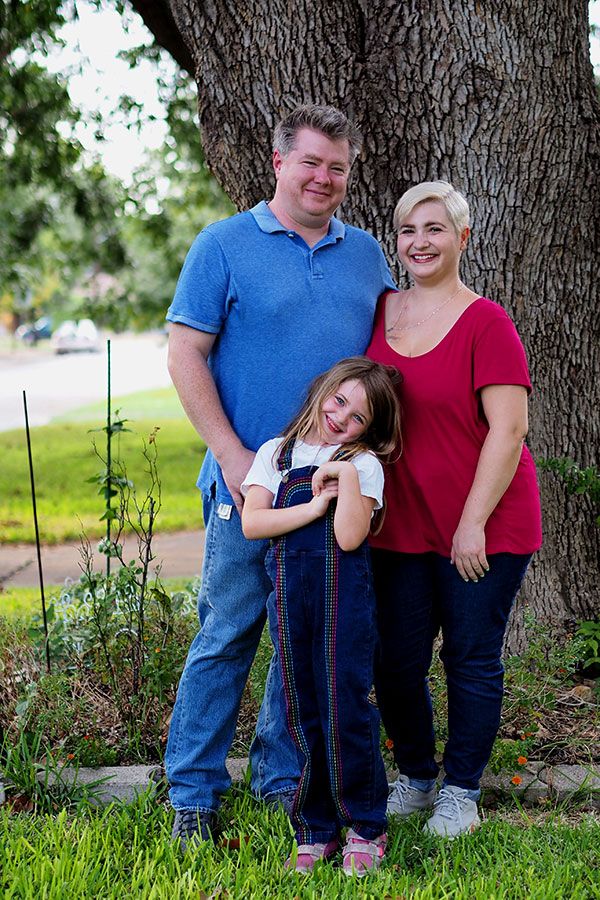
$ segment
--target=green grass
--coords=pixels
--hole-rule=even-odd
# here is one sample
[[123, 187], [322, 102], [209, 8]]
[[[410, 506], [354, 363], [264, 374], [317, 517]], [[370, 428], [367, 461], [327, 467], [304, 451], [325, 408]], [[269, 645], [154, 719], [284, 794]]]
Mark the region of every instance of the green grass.
[[[43, 542], [50, 544], [79, 538], [82, 525], [89, 537], [100, 537], [104, 532], [104, 524], [98, 521], [103, 511], [103, 501], [94, 485], [85, 481], [103, 470], [103, 465], [94, 453], [92, 439], [103, 451], [106, 439], [102, 432], [87, 433], [94, 424], [73, 422], [40, 427], [32, 430], [32, 445], [40, 535]], [[201, 516], [200, 497], [194, 486], [205, 448], [187, 419], [164, 419], [157, 415], [151, 418], [131, 422], [132, 433], [124, 433], [113, 445], [113, 457], [119, 445], [128, 476], [138, 488], [144, 487], [146, 463], [141, 453], [142, 439], [147, 437], [156, 425], [160, 426], [157, 441], [159, 453], [158, 468], [162, 486], [162, 505], [157, 526], [162, 532], [197, 527]], [[0, 498], [0, 532], [3, 542], [33, 542], [34, 534], [26, 444], [23, 429], [0, 433]]]
[[[187, 418], [174, 388], [166, 388], [149, 391], [139, 392], [129, 395], [113, 398], [112, 403], [113, 411], [118, 410], [122, 416], [131, 420], [152, 420], [159, 423], [165, 420], [177, 419], [181, 420]], [[106, 401], [102, 401], [84, 406], [54, 418], [53, 423], [94, 422], [104, 424], [106, 419]]]
[[[0, 615], [11, 619], [28, 617], [33, 613], [39, 611], [41, 603], [39, 587], [10, 587], [0, 592]], [[52, 588], [45, 592], [46, 597], [50, 596]]]
[[524, 816], [516, 825], [494, 813], [476, 834], [447, 843], [423, 835], [419, 816], [390, 826], [388, 853], [379, 871], [358, 881], [348, 878], [333, 864], [321, 864], [311, 876], [289, 874], [282, 865], [292, 846], [290, 827], [283, 813], [261, 809], [244, 788], [236, 788], [225, 802], [221, 815], [229, 845], [206, 843], [183, 858], [168, 839], [173, 814], [146, 797], [129, 807], [115, 807], [68, 816], [64, 811], [55, 816], [11, 815], [7, 809], [0, 810], [0, 894], [4, 899], [35, 900], [40, 897], [52, 900], [100, 897], [104, 900], [187, 900], [191, 898], [270, 898], [378, 898], [477, 900], [588, 900], [600, 897], [599, 871], [600, 822], [588, 815], [572, 828], [557, 817], [539, 825]]

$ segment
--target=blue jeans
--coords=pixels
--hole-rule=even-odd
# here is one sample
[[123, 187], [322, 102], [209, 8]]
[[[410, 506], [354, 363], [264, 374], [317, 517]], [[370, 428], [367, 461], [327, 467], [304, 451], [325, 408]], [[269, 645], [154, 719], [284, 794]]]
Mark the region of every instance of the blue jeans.
[[[206, 535], [202, 582], [198, 608], [201, 627], [190, 648], [180, 682], [170, 727], [165, 762], [170, 788], [170, 799], [174, 808], [216, 811], [222, 795], [232, 783], [224, 763], [233, 739], [242, 695], [266, 619], [266, 600], [272, 588], [264, 566], [267, 541], [247, 541], [242, 534], [240, 518], [234, 506], [229, 519], [219, 518], [216, 499], [204, 497], [204, 516]], [[275, 655], [271, 664], [250, 757], [252, 773], [251, 786], [255, 794], [263, 797], [296, 787], [300, 770], [297, 752], [287, 732], [285, 703], [277, 659]]]
[[426, 780], [436, 778], [439, 768], [435, 760], [435, 740], [428, 677], [435, 638], [441, 628], [444, 643], [440, 655], [445, 667], [448, 693], [448, 739], [444, 754], [445, 783], [477, 791], [482, 772], [488, 762], [499, 725], [503, 692], [503, 669], [501, 654], [508, 616], [531, 557], [505, 553], [489, 555], [490, 571], [477, 582], [464, 582], [449, 559], [434, 553], [405, 554], [373, 549], [372, 558], [376, 594], [380, 647], [375, 666], [375, 687], [382, 719], [389, 738], [393, 741], [395, 761], [400, 772], [412, 779]]

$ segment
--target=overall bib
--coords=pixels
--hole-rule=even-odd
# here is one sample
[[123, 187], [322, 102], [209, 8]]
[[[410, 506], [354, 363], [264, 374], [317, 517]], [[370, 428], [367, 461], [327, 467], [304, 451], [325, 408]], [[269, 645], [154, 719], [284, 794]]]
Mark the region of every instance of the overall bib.
[[[326, 843], [338, 836], [342, 827], [351, 827], [362, 837], [371, 841], [386, 830], [387, 781], [379, 747], [379, 713], [368, 699], [373, 681], [373, 662], [377, 638], [374, 595], [367, 542], [352, 552], [341, 551], [334, 536], [335, 501], [331, 501], [326, 515], [273, 541], [265, 562], [274, 587], [267, 604], [271, 637], [278, 650], [286, 703], [288, 729], [300, 753], [303, 768], [295, 798], [292, 818], [298, 843]], [[282, 509], [312, 500], [311, 479], [318, 466], [291, 469], [292, 447], [278, 457], [277, 468], [283, 475], [274, 506]]]

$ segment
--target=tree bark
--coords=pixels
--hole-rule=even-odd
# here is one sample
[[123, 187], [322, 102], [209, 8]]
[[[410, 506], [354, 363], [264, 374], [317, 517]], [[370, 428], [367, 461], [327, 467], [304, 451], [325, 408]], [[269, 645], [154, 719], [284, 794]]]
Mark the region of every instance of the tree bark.
[[[375, 234], [394, 263], [392, 213], [396, 200], [407, 187], [422, 180], [446, 178], [466, 194], [472, 208], [473, 232], [462, 275], [469, 286], [503, 304], [515, 321], [527, 350], [534, 384], [529, 442], [535, 456], [570, 456], [583, 465], [594, 464], [599, 440], [600, 289], [598, 283], [600, 114], [589, 56], [586, 5], [578, 0], [506, 0], [501, 4], [445, 0], [339, 0], [333, 3], [322, 0], [171, 0], [172, 15], [194, 65], [198, 87], [201, 135], [208, 164], [235, 204], [242, 209], [273, 193], [270, 138], [276, 121], [299, 102], [325, 102], [341, 107], [361, 128], [366, 139], [341, 216]], [[541, 472], [545, 543], [531, 569], [512, 623], [511, 644], [514, 649], [523, 642], [523, 608], [528, 603], [538, 620], [565, 628], [574, 620], [598, 617], [599, 530], [586, 498], [568, 498], [554, 474]]]

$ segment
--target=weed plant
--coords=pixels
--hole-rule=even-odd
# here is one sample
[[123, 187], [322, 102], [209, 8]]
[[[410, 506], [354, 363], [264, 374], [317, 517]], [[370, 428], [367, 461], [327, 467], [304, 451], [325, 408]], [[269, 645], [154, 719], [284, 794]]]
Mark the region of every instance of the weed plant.
[[[0, 723], [23, 751], [43, 735], [38, 747], [49, 758], [87, 765], [161, 759], [166, 735], [166, 727], [187, 648], [197, 627], [195, 619], [195, 601], [188, 592], [167, 593], [156, 570], [152, 571], [152, 542], [161, 505], [161, 488], [157, 466], [156, 430], [142, 448], [147, 488], [138, 492], [118, 459], [112, 465], [110, 452], [101, 473], [93, 478], [105, 500], [106, 535], [99, 548], [107, 560], [106, 575], [94, 572], [92, 548], [88, 539], [82, 535], [81, 553], [83, 573], [78, 582], [66, 586], [47, 606], [48, 635], [39, 616], [34, 616], [28, 634], [31, 643], [18, 642], [30, 664], [25, 670], [17, 655], [6, 673], [7, 692], [0, 705]], [[127, 528], [137, 536], [137, 558], [127, 562], [123, 556], [122, 535]], [[109, 443], [123, 431], [124, 420], [117, 418], [106, 428]], [[42, 673], [41, 662], [48, 649], [52, 670]], [[32, 662], [32, 644], [37, 650], [37, 669]]]

